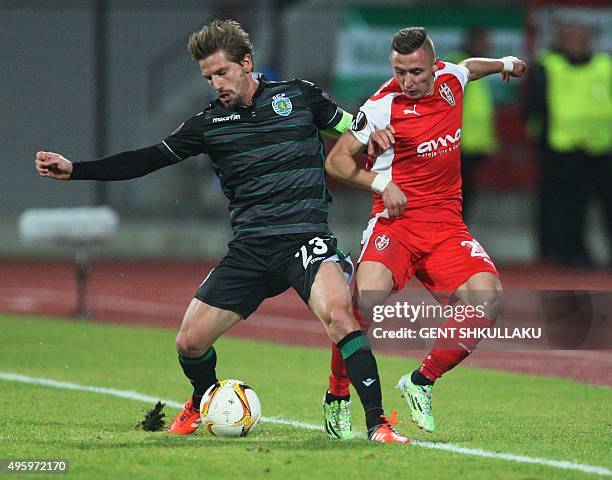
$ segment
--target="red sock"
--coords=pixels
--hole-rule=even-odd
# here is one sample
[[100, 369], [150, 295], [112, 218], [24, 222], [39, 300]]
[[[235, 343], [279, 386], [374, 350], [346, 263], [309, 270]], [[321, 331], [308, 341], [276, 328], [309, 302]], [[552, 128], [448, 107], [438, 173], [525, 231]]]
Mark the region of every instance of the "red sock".
[[[439, 337], [428, 354], [424, 359], [419, 369], [423, 375], [433, 382], [464, 360], [476, 347], [480, 340], [472, 338], [466, 339], [450, 338], [444, 339]], [[471, 317], [459, 322], [453, 318], [446, 321], [442, 324], [441, 328], [485, 328], [493, 326], [494, 322], [484, 317]]]
[[[350, 381], [340, 349], [334, 344], [332, 344], [331, 369], [331, 374], [329, 377], [329, 391], [332, 395], [339, 396], [349, 396], [350, 392], [349, 389]], [[363, 328], [365, 323], [357, 308], [354, 308], [354, 316]]]
[[347, 373], [346, 368], [340, 349], [334, 344], [332, 344], [331, 369], [332, 373], [329, 377], [329, 391], [332, 395], [339, 396], [348, 396], [350, 392], [349, 391], [350, 380]]

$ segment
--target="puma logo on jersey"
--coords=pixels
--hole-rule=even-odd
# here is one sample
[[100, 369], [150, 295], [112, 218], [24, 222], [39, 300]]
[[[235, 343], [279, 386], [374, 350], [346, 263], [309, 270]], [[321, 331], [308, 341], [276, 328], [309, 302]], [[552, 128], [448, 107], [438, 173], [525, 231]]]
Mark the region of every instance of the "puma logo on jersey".
[[421, 115], [416, 111], [416, 104], [415, 104], [412, 109], [404, 109], [404, 111], [403, 111], [405, 115], [409, 114], [413, 114], [419, 116]]

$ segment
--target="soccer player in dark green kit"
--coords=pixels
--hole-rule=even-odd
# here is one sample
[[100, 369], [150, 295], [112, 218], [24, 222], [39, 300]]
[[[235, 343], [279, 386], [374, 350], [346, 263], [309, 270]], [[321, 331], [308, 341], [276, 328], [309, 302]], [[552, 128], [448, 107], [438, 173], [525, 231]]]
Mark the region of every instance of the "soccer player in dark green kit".
[[384, 416], [378, 370], [368, 342], [352, 313], [351, 298], [345, 275], [352, 273], [352, 263], [337, 250], [337, 241], [330, 231], [327, 220], [330, 198], [325, 181], [324, 160], [325, 154], [320, 132], [327, 130], [341, 133], [349, 128], [352, 117], [341, 109], [315, 85], [301, 80], [270, 82], [253, 74], [253, 49], [248, 35], [237, 22], [215, 20], [191, 36], [188, 45], [189, 51], [218, 97], [200, 113], [188, 120], [162, 142], [142, 149], [120, 153], [94, 161], [73, 163], [56, 153], [37, 152], [36, 167], [40, 175], [60, 180], [121, 180], [135, 178], [201, 153], [207, 154], [227, 199], [233, 232], [226, 256], [208, 274], [198, 289], [184, 316], [176, 341], [180, 365], [193, 386], [193, 396], [168, 428], [171, 433], [192, 434], [200, 424], [199, 404], [204, 391], [217, 381], [216, 369], [217, 357], [212, 343], [228, 329], [254, 312], [263, 300], [293, 287], [323, 324], [330, 338], [342, 351], [350, 378], [364, 407], [369, 438], [378, 442], [409, 443], [409, 439], [397, 433], [392, 426], [395, 420]]

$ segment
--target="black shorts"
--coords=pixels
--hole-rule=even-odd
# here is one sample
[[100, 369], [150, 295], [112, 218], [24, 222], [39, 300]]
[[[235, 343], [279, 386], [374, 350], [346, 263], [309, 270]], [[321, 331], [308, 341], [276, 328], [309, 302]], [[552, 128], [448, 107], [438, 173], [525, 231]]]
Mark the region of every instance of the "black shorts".
[[337, 249], [337, 239], [329, 234], [316, 234], [283, 235], [251, 238], [231, 241], [228, 246], [228, 252], [217, 267], [211, 270], [195, 294], [195, 298], [207, 304], [226, 310], [233, 311], [246, 318], [255, 311], [265, 298], [276, 296], [292, 286], [307, 305], [311, 288], [320, 265], [327, 261], [336, 261], [340, 263], [348, 283], [353, 272], [353, 266], [349, 258]]

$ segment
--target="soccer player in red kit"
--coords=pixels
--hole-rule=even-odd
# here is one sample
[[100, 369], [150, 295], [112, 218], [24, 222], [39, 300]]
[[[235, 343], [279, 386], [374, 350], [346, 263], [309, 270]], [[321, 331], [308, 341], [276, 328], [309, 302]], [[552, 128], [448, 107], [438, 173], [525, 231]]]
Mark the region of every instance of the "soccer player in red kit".
[[[390, 60], [394, 75], [362, 107], [354, 120], [350, 131], [346, 131], [330, 152], [326, 161], [326, 171], [337, 179], [374, 192], [371, 220], [364, 232], [357, 276], [354, 303], [361, 312], [369, 312], [374, 305], [383, 303], [391, 293], [401, 290], [412, 276], [416, 276], [438, 301], [445, 305], [457, 302], [484, 308], [484, 315], [460, 321], [448, 319], [441, 327], [488, 327], [494, 323], [498, 314], [502, 287], [494, 263], [463, 223], [461, 201], [460, 149], [463, 91], [466, 83], [494, 73], [501, 73], [504, 79], [523, 76], [526, 64], [513, 56], [499, 59], [470, 58], [457, 65], [437, 59], [432, 42], [423, 27], [402, 28], [393, 38]], [[418, 369], [401, 377], [397, 386], [408, 403], [414, 423], [428, 431], [434, 431], [435, 424], [431, 409], [431, 389], [436, 380], [467, 357], [476, 346], [477, 340], [436, 340]], [[342, 438], [352, 438], [348, 405], [349, 383], [340, 351], [333, 346], [330, 385], [324, 402], [325, 426], [330, 435]], [[372, 132], [387, 130], [387, 138], [369, 171], [359, 168], [353, 157], [365, 148]]]

